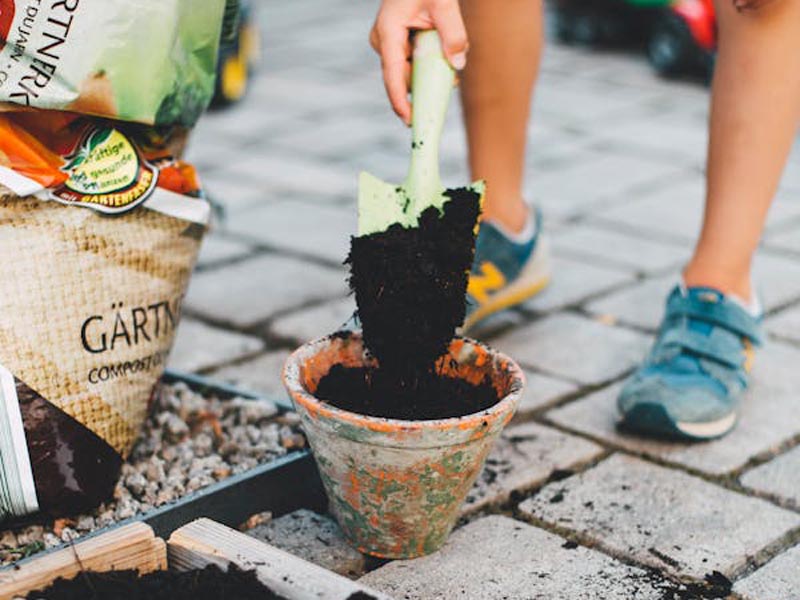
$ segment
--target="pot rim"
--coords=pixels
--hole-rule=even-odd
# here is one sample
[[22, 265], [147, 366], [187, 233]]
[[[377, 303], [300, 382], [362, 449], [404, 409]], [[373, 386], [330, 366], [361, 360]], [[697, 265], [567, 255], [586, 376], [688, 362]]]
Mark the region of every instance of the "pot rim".
[[[446, 430], [450, 429], [467, 430], [488, 426], [487, 417], [495, 417], [504, 413], [513, 414], [525, 387], [526, 377], [520, 366], [507, 355], [477, 340], [463, 336], [455, 336], [453, 340], [462, 340], [469, 344], [483, 347], [494, 360], [500, 359], [505, 362], [512, 380], [511, 391], [490, 407], [479, 412], [460, 416], [441, 419], [421, 420], [407, 420], [365, 415], [338, 408], [319, 399], [306, 390], [301, 381], [300, 372], [301, 363], [308, 357], [318, 354], [320, 349], [330, 344], [334, 338], [331, 334], [302, 344], [285, 361], [282, 375], [282, 379], [292, 399], [300, 404], [309, 412], [346, 422], [351, 425], [377, 432], [409, 432], [427, 430]], [[353, 331], [351, 336], [362, 340], [361, 331]]]

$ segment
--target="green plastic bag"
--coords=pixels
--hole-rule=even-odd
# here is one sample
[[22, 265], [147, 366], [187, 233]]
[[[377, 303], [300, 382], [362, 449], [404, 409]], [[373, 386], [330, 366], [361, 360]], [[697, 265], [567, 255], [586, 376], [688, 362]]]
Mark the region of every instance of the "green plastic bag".
[[21, 107], [62, 110], [158, 125], [177, 124], [191, 127], [206, 107], [213, 93], [216, 62], [226, 0], [0, 0], [0, 110], [13, 111]]

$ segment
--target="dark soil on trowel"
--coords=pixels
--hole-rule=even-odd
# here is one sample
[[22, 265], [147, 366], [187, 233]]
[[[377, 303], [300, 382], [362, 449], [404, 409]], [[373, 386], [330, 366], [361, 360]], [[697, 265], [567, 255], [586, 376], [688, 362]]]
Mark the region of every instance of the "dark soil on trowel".
[[450, 200], [445, 203], [443, 214], [431, 206], [421, 214], [418, 227], [405, 228], [396, 223], [384, 232], [353, 238], [348, 259], [351, 271], [350, 286], [355, 295], [365, 346], [378, 363], [378, 368], [362, 369], [335, 368], [320, 383], [316, 396], [338, 407], [363, 414], [401, 419], [424, 420], [461, 416], [483, 410], [498, 402], [496, 393], [488, 380], [477, 386], [439, 375], [435, 363], [446, 351], [465, 315], [465, 302], [468, 274], [474, 255], [475, 229], [480, 212], [480, 194], [466, 188], [447, 190]]
[[59, 579], [47, 589], [29, 594], [27, 600], [197, 600], [287, 600], [282, 596], [276, 594], [259, 582], [254, 571], [243, 571], [233, 566], [226, 572], [213, 565], [201, 570], [185, 572], [159, 571], [142, 576], [135, 571], [118, 571], [101, 573], [85, 572], [70, 580]]
[[315, 393], [317, 398], [339, 408], [364, 415], [406, 420], [429, 420], [463, 416], [484, 411], [498, 402], [498, 395], [489, 381], [485, 379], [478, 387], [462, 380], [430, 373], [424, 373], [414, 380], [398, 380], [394, 373], [388, 373], [381, 369], [367, 368], [346, 368], [337, 364], [320, 382]]
[[435, 360], [444, 354], [457, 329], [464, 321], [466, 306], [465, 301], [468, 273], [474, 254], [474, 231], [480, 211], [480, 194], [465, 188], [445, 192], [451, 199], [445, 203], [443, 215], [434, 206], [424, 211], [420, 217], [418, 227], [406, 228], [396, 224], [383, 232], [353, 238], [348, 262], [351, 269], [350, 286], [355, 296], [366, 346], [383, 368], [400, 374], [430, 370]]

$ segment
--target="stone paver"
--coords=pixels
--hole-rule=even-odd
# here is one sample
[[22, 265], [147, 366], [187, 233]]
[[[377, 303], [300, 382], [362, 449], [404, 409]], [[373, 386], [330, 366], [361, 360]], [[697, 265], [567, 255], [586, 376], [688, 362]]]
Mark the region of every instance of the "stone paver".
[[689, 256], [689, 248], [682, 248], [634, 236], [599, 228], [591, 225], [581, 225], [573, 228], [560, 230], [554, 238], [554, 245], [561, 255], [571, 255], [583, 259], [592, 258], [641, 273], [663, 270], [683, 264]]
[[244, 390], [259, 393], [271, 398], [279, 397], [288, 400], [288, 396], [284, 388], [281, 378], [283, 366], [289, 354], [288, 350], [270, 352], [253, 359], [219, 369], [210, 374], [211, 378], [221, 380], [237, 386]]
[[205, 268], [211, 267], [219, 263], [233, 260], [245, 257], [252, 253], [252, 248], [239, 241], [231, 240], [212, 235], [205, 238], [198, 257], [198, 267]]
[[769, 247], [788, 251], [800, 254], [800, 230], [797, 228], [793, 228], [788, 230], [779, 232], [768, 237], [766, 242]]
[[521, 512], [535, 519], [577, 532], [614, 553], [631, 557], [643, 564], [701, 579], [715, 570], [731, 576], [746, 565], [750, 558], [800, 525], [800, 515], [778, 508], [762, 500], [748, 497], [712, 484], [699, 478], [622, 455], [615, 455], [586, 472], [549, 485], [519, 506]]
[[522, 305], [525, 309], [535, 311], [550, 311], [579, 303], [587, 298], [615, 288], [625, 283], [633, 280], [633, 272], [608, 265], [600, 265], [593, 263], [559, 256], [555, 256], [552, 261], [553, 276], [550, 285], [539, 294]]
[[752, 470], [745, 473], [740, 479], [742, 484], [757, 491], [770, 494], [790, 503], [796, 507], [800, 507], [800, 447], [796, 447], [791, 450]]
[[774, 559], [751, 575], [736, 583], [733, 590], [747, 600], [796, 600], [800, 591], [800, 546], [797, 546]]
[[800, 429], [800, 413], [797, 409], [797, 382], [793, 376], [800, 361], [800, 351], [775, 342], [768, 345], [758, 354], [751, 388], [747, 392], [743, 401], [740, 422], [734, 431], [722, 439], [704, 443], [692, 444], [662, 442], [638, 437], [617, 431], [616, 399], [620, 386], [612, 386], [588, 397], [547, 413], [547, 417], [556, 423], [631, 450], [680, 464], [711, 474], [723, 474], [744, 466], [751, 457], [770, 451], [795, 435]]
[[191, 283], [185, 303], [186, 309], [222, 322], [229, 322], [239, 327], [247, 327], [274, 315], [315, 302], [347, 294], [346, 275], [344, 269], [327, 268], [293, 258], [270, 254], [258, 257], [218, 269], [196, 274]]
[[[594, 300], [587, 305], [589, 311], [598, 315], [612, 316], [621, 322], [655, 331], [663, 317], [666, 299], [668, 294], [680, 280], [680, 272], [649, 279], [610, 293]], [[788, 258], [761, 251], [756, 257], [754, 267], [754, 279], [764, 307], [768, 311], [800, 298], [800, 261], [794, 261]], [[787, 328], [786, 332], [793, 336], [792, 331], [800, 331]]]
[[[279, 195], [271, 191], [269, 187], [248, 179], [227, 174], [216, 174], [212, 173], [203, 177], [203, 184], [211, 200], [223, 207], [225, 217], [229, 217], [238, 212], [271, 203], [279, 199]], [[225, 221], [219, 224], [223, 228]]]
[[352, 295], [344, 298], [285, 315], [276, 319], [270, 326], [270, 333], [275, 336], [301, 343], [323, 336], [338, 330], [349, 324], [355, 310], [355, 302]]
[[[677, 161], [699, 167], [704, 166], [706, 150], [707, 132], [701, 120], [682, 118], [682, 112], [677, 116], [673, 113], [662, 114], [659, 110], [659, 114], [649, 114], [611, 121], [599, 124], [597, 136], [605, 142], [631, 149], [639, 149], [663, 155], [665, 161]], [[643, 130], [648, 135], [642, 135]]]
[[630, 600], [659, 600], [663, 598], [662, 582], [642, 570], [629, 567], [602, 554], [583, 547], [566, 548], [564, 539], [532, 526], [502, 516], [490, 516], [474, 522], [455, 532], [444, 548], [435, 554], [412, 561], [396, 561], [366, 575], [359, 581], [399, 599], [432, 600], [463, 598], [487, 600]]
[[264, 349], [264, 342], [258, 338], [210, 326], [192, 319], [184, 318], [179, 325], [174, 345], [168, 363], [171, 368], [184, 371], [198, 371], [256, 354]]
[[[694, 243], [700, 230], [703, 213], [704, 183], [701, 174], [695, 174], [684, 179], [676, 178], [652, 189], [645, 193], [639, 193], [629, 202], [619, 204], [611, 208], [595, 212], [591, 219], [624, 225], [644, 236], [652, 235], [672, 238], [690, 244]], [[779, 226], [800, 216], [800, 203], [783, 202], [779, 199], [771, 209], [767, 223], [768, 228]]]
[[526, 372], [527, 383], [517, 411], [518, 416], [524, 416], [533, 411], [538, 410], [557, 400], [562, 397], [575, 392], [579, 389], [576, 384], [551, 376], [529, 371]]
[[336, 521], [330, 517], [318, 514], [306, 509], [301, 509], [249, 530], [247, 534], [306, 560], [342, 575], [354, 578], [364, 574], [365, 558], [346, 541]]
[[597, 458], [604, 451], [600, 446], [580, 438], [534, 423], [524, 423], [505, 430], [487, 459], [485, 468], [468, 497], [462, 512], [470, 513], [492, 504], [506, 503], [514, 491], [529, 489], [541, 484], [556, 470], [563, 471]]
[[649, 337], [634, 331], [606, 325], [598, 321], [566, 313], [552, 316], [512, 331], [493, 340], [493, 345], [517, 359], [523, 365], [530, 366], [555, 375], [587, 384], [611, 380], [632, 368], [642, 357], [649, 343]]
[[682, 172], [667, 162], [647, 159], [638, 156], [596, 151], [575, 152], [575, 160], [566, 161], [557, 168], [553, 168], [535, 178], [535, 185], [531, 185], [527, 193], [532, 200], [544, 208], [545, 214], [566, 215], [578, 214], [595, 204], [611, 201], [619, 201], [627, 196], [629, 192], [643, 186], [658, 186], [660, 182], [674, 178]]
[[226, 223], [226, 231], [264, 244], [275, 250], [286, 250], [325, 260], [338, 265], [342, 264], [349, 252], [350, 238], [356, 231], [357, 223], [357, 215], [353, 209], [322, 205], [296, 200], [287, 200], [264, 205], [256, 209], [232, 215]]
[[586, 308], [592, 313], [598, 316], [655, 332], [663, 316], [667, 296], [677, 283], [679, 275], [675, 273], [662, 277], [647, 279], [601, 297], [587, 304]]
[[357, 191], [357, 175], [348, 169], [343, 169], [321, 160], [312, 160], [299, 156], [287, 157], [271, 151], [262, 154], [255, 150], [240, 162], [232, 163], [226, 172], [234, 176], [246, 178], [259, 183], [274, 196], [278, 199], [277, 193], [283, 190], [290, 190], [295, 194], [301, 194], [304, 198], [312, 201], [319, 200], [328, 200], [332, 198], [355, 198]]
[[800, 343], [800, 304], [799, 306], [788, 309], [779, 313], [773, 317], [768, 318], [765, 322], [765, 327], [768, 332], [776, 336], [794, 341]]

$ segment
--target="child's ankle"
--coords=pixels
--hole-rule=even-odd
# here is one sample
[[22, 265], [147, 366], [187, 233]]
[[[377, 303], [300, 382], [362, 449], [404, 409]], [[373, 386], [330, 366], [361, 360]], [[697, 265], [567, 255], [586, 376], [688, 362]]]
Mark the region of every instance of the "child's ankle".
[[708, 287], [719, 291], [726, 295], [734, 296], [747, 305], [751, 305], [757, 301], [754, 293], [750, 274], [736, 276], [724, 273], [717, 270], [705, 270], [689, 264], [683, 272], [683, 282], [688, 287]]

